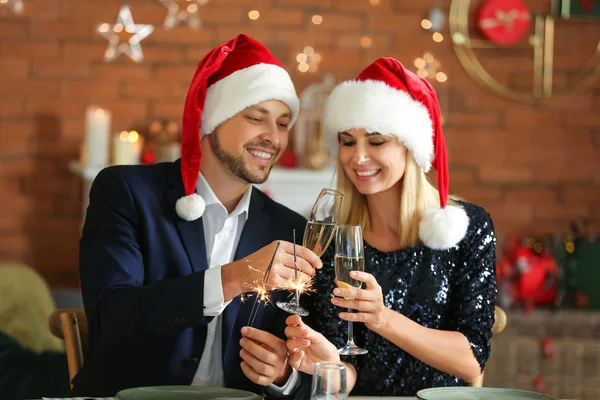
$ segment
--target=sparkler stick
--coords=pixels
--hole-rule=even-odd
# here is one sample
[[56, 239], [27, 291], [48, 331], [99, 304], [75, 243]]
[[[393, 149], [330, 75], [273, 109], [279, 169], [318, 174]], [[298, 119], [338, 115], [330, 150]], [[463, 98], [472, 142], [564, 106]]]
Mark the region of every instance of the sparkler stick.
[[268, 281], [271, 271], [275, 256], [276, 255], [280, 245], [280, 242], [278, 241], [275, 251], [269, 264], [266, 270], [263, 278], [262, 285], [256, 288], [256, 296], [250, 315], [247, 326], [252, 327], [258, 310], [258, 305], [261, 299], [266, 298], [266, 285]]

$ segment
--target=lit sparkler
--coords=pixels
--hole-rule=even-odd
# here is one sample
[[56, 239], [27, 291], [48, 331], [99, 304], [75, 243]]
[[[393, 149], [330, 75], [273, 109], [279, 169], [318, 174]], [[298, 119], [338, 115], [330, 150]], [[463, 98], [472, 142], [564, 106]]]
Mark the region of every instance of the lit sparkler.
[[[253, 325], [260, 303], [268, 304], [270, 301], [270, 295], [267, 289], [267, 285], [274, 260], [280, 245], [278, 241], [275, 251], [271, 260], [266, 270], [262, 281], [256, 281], [252, 284], [248, 285], [251, 291], [256, 295], [255, 299], [250, 315], [247, 325], [251, 327]], [[259, 271], [249, 264], [248, 263], [249, 268], [255, 271]]]

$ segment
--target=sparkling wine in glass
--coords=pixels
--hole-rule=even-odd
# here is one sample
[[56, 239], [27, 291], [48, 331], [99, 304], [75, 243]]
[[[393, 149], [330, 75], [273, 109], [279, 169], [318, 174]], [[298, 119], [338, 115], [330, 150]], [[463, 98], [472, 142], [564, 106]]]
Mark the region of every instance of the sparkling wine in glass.
[[[335, 251], [335, 257], [334, 261], [336, 280], [337, 286], [341, 288], [360, 288], [363, 283], [350, 277], [350, 271], [364, 271], [364, 248], [363, 244], [362, 231], [360, 225], [339, 225], [336, 232]], [[354, 343], [353, 328], [353, 323], [348, 320], [348, 338], [347, 343], [343, 348], [338, 349], [339, 355], [363, 355], [368, 353], [368, 351], [359, 347]], [[350, 308], [347, 312], [353, 312]]]
[[[320, 193], [312, 208], [306, 227], [303, 240], [303, 246], [313, 251], [317, 256], [321, 257], [329, 245], [335, 235], [337, 223], [339, 219], [344, 196], [343, 194], [332, 189], [324, 188]], [[309, 315], [308, 311], [300, 306], [299, 300], [300, 294], [300, 290], [296, 288], [294, 297], [290, 302], [277, 301], [277, 306], [290, 313], [305, 316]]]

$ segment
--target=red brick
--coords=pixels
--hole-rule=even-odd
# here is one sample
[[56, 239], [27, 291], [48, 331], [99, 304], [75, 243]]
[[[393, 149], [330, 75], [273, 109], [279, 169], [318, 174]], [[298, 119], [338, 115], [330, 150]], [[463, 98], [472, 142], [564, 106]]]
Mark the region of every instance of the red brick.
[[57, 57], [59, 52], [59, 45], [55, 42], [37, 42], [33, 43], [25, 42], [3, 42], [5, 43], [0, 43], [2, 55], [5, 56], [25, 58], [28, 57]]
[[[31, 175], [24, 180], [24, 187], [23, 189], [25, 194], [33, 196], [44, 195], [52, 195], [58, 193], [68, 193], [73, 187], [73, 177], [53, 177], [49, 178], [45, 176], [35, 175]], [[42, 229], [41, 224], [37, 229]], [[46, 227], [46, 221], [43, 226]]]
[[0, 235], [0, 253], [9, 252], [9, 253], [24, 252], [29, 250], [30, 244], [30, 239], [26, 234], [17, 232], [16, 233], [6, 234]]
[[486, 210], [490, 213], [495, 225], [501, 224], [501, 221], [508, 221], [512, 222], [516, 221], [520, 221], [525, 224], [532, 220], [534, 213], [535, 206], [530, 204], [514, 203], [516, 204], [508, 204], [498, 202], [500, 203], [492, 203], [486, 206]]
[[447, 124], [452, 127], [460, 126], [464, 129], [479, 129], [482, 127], [497, 127], [500, 123], [500, 113], [496, 110], [491, 112], [466, 113], [462, 112], [451, 112], [448, 116]]
[[119, 85], [113, 82], [108, 83], [100, 81], [63, 81], [60, 90], [60, 97], [69, 100], [81, 99], [93, 101], [100, 101], [107, 102], [118, 99], [119, 95]]
[[110, 103], [108, 107], [114, 117], [117, 118], [124, 117], [137, 119], [141, 120], [145, 120], [148, 116], [148, 106], [147, 102], [143, 101], [122, 101], [114, 102]]
[[[3, 133], [0, 133], [0, 155], [4, 156], [20, 154], [26, 154], [30, 148], [30, 137], [25, 135], [21, 135], [17, 132]], [[3, 121], [2, 125], [3, 127], [4, 123]]]
[[[284, 25], [288, 27], [300, 26], [302, 24], [308, 24], [308, 18], [302, 10], [292, 10], [282, 9], [271, 8], [260, 10], [260, 16], [257, 21], [269, 25]], [[324, 19], [322, 26], [325, 24], [325, 16]]]
[[153, 112], [152, 115], [157, 118], [181, 118], [183, 112], [184, 100], [178, 102], [155, 102], [152, 107]]
[[476, 179], [476, 175], [474, 170], [466, 169], [463, 168], [459, 169], [455, 169], [450, 166], [450, 184], [453, 185], [464, 186], [473, 185]]
[[12, 80], [0, 81], [1, 90], [0, 95], [8, 95], [18, 97], [24, 96], [47, 97], [53, 97], [57, 95], [58, 91], [58, 82], [52, 80], [28, 79], [10, 79]]
[[522, 165], [537, 165], [544, 166], [548, 163], [562, 163], [565, 159], [565, 151], [562, 149], [544, 146], [543, 146], [528, 148], [522, 148], [518, 147], [509, 150], [509, 158], [511, 163]]
[[4, 117], [13, 118], [21, 116], [23, 112], [24, 108], [24, 101], [21, 99], [0, 99], [0, 117]]
[[344, 14], [338, 13], [329, 12], [321, 14], [323, 19], [322, 24], [318, 25], [315, 30], [340, 30], [346, 32], [359, 29], [364, 28], [364, 20], [362, 16], [357, 14], [352, 15], [345, 13]]
[[86, 106], [84, 103], [74, 100], [56, 99], [48, 99], [30, 98], [27, 104], [27, 113], [30, 115], [43, 114], [55, 116], [59, 118], [68, 117], [78, 117], [84, 115]]
[[17, 218], [10, 216], [2, 215], [4, 216], [0, 216], [0, 234], [3, 235], [9, 233], [19, 232], [23, 231], [24, 222], [21, 218]]
[[3, 40], [16, 39], [23, 39], [27, 37], [27, 22], [23, 21], [0, 20], [0, 36]]
[[503, 166], [486, 166], [481, 168], [479, 173], [480, 181], [488, 183], [520, 183], [531, 182], [534, 176], [534, 172], [532, 169], [524, 167], [516, 167], [507, 165]]
[[182, 82], [176, 83], [148, 82], [150, 83], [130, 84], [127, 83], [122, 86], [122, 92], [124, 97], [129, 98], [142, 98], [165, 99], [174, 99], [181, 100], [185, 98], [188, 90], [188, 85]]
[[90, 64], [77, 58], [67, 59], [45, 58], [37, 58], [33, 60], [33, 74], [37, 77], [62, 78], [86, 77], [90, 76]]
[[[283, 6], [306, 6], [306, 0], [277, 0], [277, 4]], [[332, 2], [336, 0], [319, 0], [318, 5], [319, 9], [328, 8], [332, 6]], [[246, 0], [250, 4], [255, 3], [254, 1], [250, 0]], [[236, 3], [240, 1], [241, 0], [236, 0]], [[347, 2], [350, 3], [355, 3], [353, 2]]]
[[502, 190], [498, 187], [472, 187], [467, 189], [463, 189], [456, 191], [451, 189], [450, 191], [463, 200], [469, 202], [481, 205], [487, 204], [490, 202], [494, 202], [500, 200], [502, 195]]
[[590, 215], [590, 211], [589, 207], [575, 204], [550, 204], [540, 203], [535, 205], [534, 212], [536, 218], [545, 219], [572, 219], [586, 217]]
[[590, 168], [584, 165], [583, 166], [575, 164], [565, 165], [560, 164], [558, 165], [550, 163], [542, 167], [539, 167], [535, 175], [535, 180], [544, 183], [560, 183], [564, 182], [566, 183], [575, 182], [584, 183], [589, 181], [591, 177]]
[[[273, 44], [283, 44], [289, 46], [293, 46], [291, 48], [293, 52], [300, 51], [307, 44], [308, 40], [306, 33], [302, 31], [294, 30], [286, 30], [282, 29], [277, 31], [276, 35], [273, 35], [272, 40]], [[325, 31], [321, 31], [317, 34], [315, 34], [310, 37], [310, 41], [315, 47], [322, 46], [327, 46], [333, 43], [333, 33]]]
[[51, 40], [52, 39], [76, 39], [88, 36], [93, 33], [94, 27], [88, 22], [78, 21], [72, 20], [65, 24], [63, 21], [45, 21], [41, 20], [29, 25], [30, 37], [37, 39]]
[[[199, 16], [202, 23], [234, 23], [241, 22], [245, 17], [247, 20], [247, 12], [244, 8], [238, 7], [227, 7], [221, 6], [216, 2], [211, 2], [199, 9]], [[263, 15], [263, 11], [261, 11], [261, 19]]]
[[107, 43], [64, 43], [62, 46], [62, 52], [65, 58], [72, 60], [77, 60], [83, 64], [93, 60], [94, 61], [103, 61], [105, 52], [107, 48]]
[[368, 36], [372, 41], [371, 48], [388, 48], [390, 44], [390, 37], [387, 35], [372, 35], [364, 34], [366, 35], [358, 34], [344, 34], [342, 35], [338, 35], [335, 42], [338, 47], [345, 48], [363, 48], [361, 40], [364, 36]]
[[156, 62], [160, 62], [161, 64], [172, 63], [174, 64], [182, 62], [184, 53], [183, 47], [173, 46], [155, 46], [147, 45], [142, 48], [144, 57], [144, 62], [151, 63]]
[[[75, 0], [64, 0], [62, 16], [68, 20], [93, 21], [97, 24], [106, 22], [111, 24], [116, 23], [121, 4], [114, 2], [111, 5], [109, 1], [98, 2]], [[137, 22], [135, 10], [130, 3], [130, 6], [135, 23], [142, 23], [138, 21]]]
[[563, 188], [564, 192], [563, 197], [565, 204], [582, 203], [591, 203], [596, 202], [600, 203], [600, 186], [597, 185], [593, 186], [585, 187], [574, 185], [568, 185]]
[[187, 65], [171, 66], [155, 66], [153, 76], [153, 81], [159, 81], [167, 83], [174, 82], [185, 82], [187, 85], [190, 82], [197, 68], [197, 64], [185, 64]]
[[600, 113], [589, 113], [591, 112], [583, 113], [579, 113], [571, 112], [565, 115], [565, 122], [567, 127], [579, 128], [594, 127], [600, 125]]
[[145, 43], [154, 44], [159, 44], [163, 45], [169, 43], [175, 44], [196, 45], [212, 44], [214, 38], [214, 34], [212, 31], [204, 30], [192, 30], [184, 26], [177, 26], [170, 30], [162, 29], [158, 29], [142, 41], [142, 50]]
[[528, 187], [521, 187], [517, 188], [508, 188], [504, 190], [504, 201], [508, 203], [538, 204], [545, 203], [555, 203], [557, 200], [557, 190], [552, 188]]
[[[14, 157], [7, 159], [3, 159], [0, 163], [0, 179], [7, 177], [13, 178], [22, 175], [28, 174], [35, 169], [35, 163], [33, 159], [26, 156], [18, 158]], [[0, 131], [0, 137], [8, 134], [4, 131]], [[0, 127], [1, 129], [5, 122], [0, 122]], [[0, 147], [0, 151], [2, 150]]]
[[29, 75], [30, 67], [30, 63], [28, 59], [24, 58], [8, 57], [2, 56], [0, 59], [0, 70], [3, 73], [0, 75], [0, 79], [25, 78]]
[[320, 51], [319, 48], [315, 48], [315, 52], [322, 53], [322, 57], [320, 65], [320, 69], [327, 71], [328, 70], [333, 70], [341, 66], [345, 69], [359, 71], [361, 67], [364, 67], [363, 57], [360, 52], [352, 51]]
[[185, 51], [185, 60], [199, 63], [204, 57], [211, 49], [209, 46], [192, 46], [187, 48]]
[[151, 73], [151, 67], [147, 65], [126, 65], [104, 64], [100, 64], [92, 66], [92, 75], [95, 80], [100, 81], [120, 82], [121, 81], [125, 82], [134, 80], [146, 80], [150, 79]]
[[24, 17], [31, 17], [31, 19], [40, 20], [55, 20], [59, 18], [61, 14], [61, 0], [29, 0], [26, 2], [24, 2]]

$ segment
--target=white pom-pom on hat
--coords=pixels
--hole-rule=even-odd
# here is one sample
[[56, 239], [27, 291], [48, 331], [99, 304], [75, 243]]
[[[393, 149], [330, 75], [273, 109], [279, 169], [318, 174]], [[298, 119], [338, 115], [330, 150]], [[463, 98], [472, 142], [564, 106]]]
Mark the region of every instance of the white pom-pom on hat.
[[206, 206], [205, 202], [201, 196], [195, 193], [191, 193], [193, 194], [179, 198], [176, 203], [176, 211], [178, 216], [183, 219], [187, 221], [191, 221], [195, 220], [199, 218], [203, 215]]
[[421, 240], [427, 247], [438, 250], [448, 249], [459, 243], [466, 234], [469, 224], [469, 218], [464, 208], [452, 205], [448, 205], [444, 208], [428, 208], [424, 210], [419, 226], [419, 236]]

